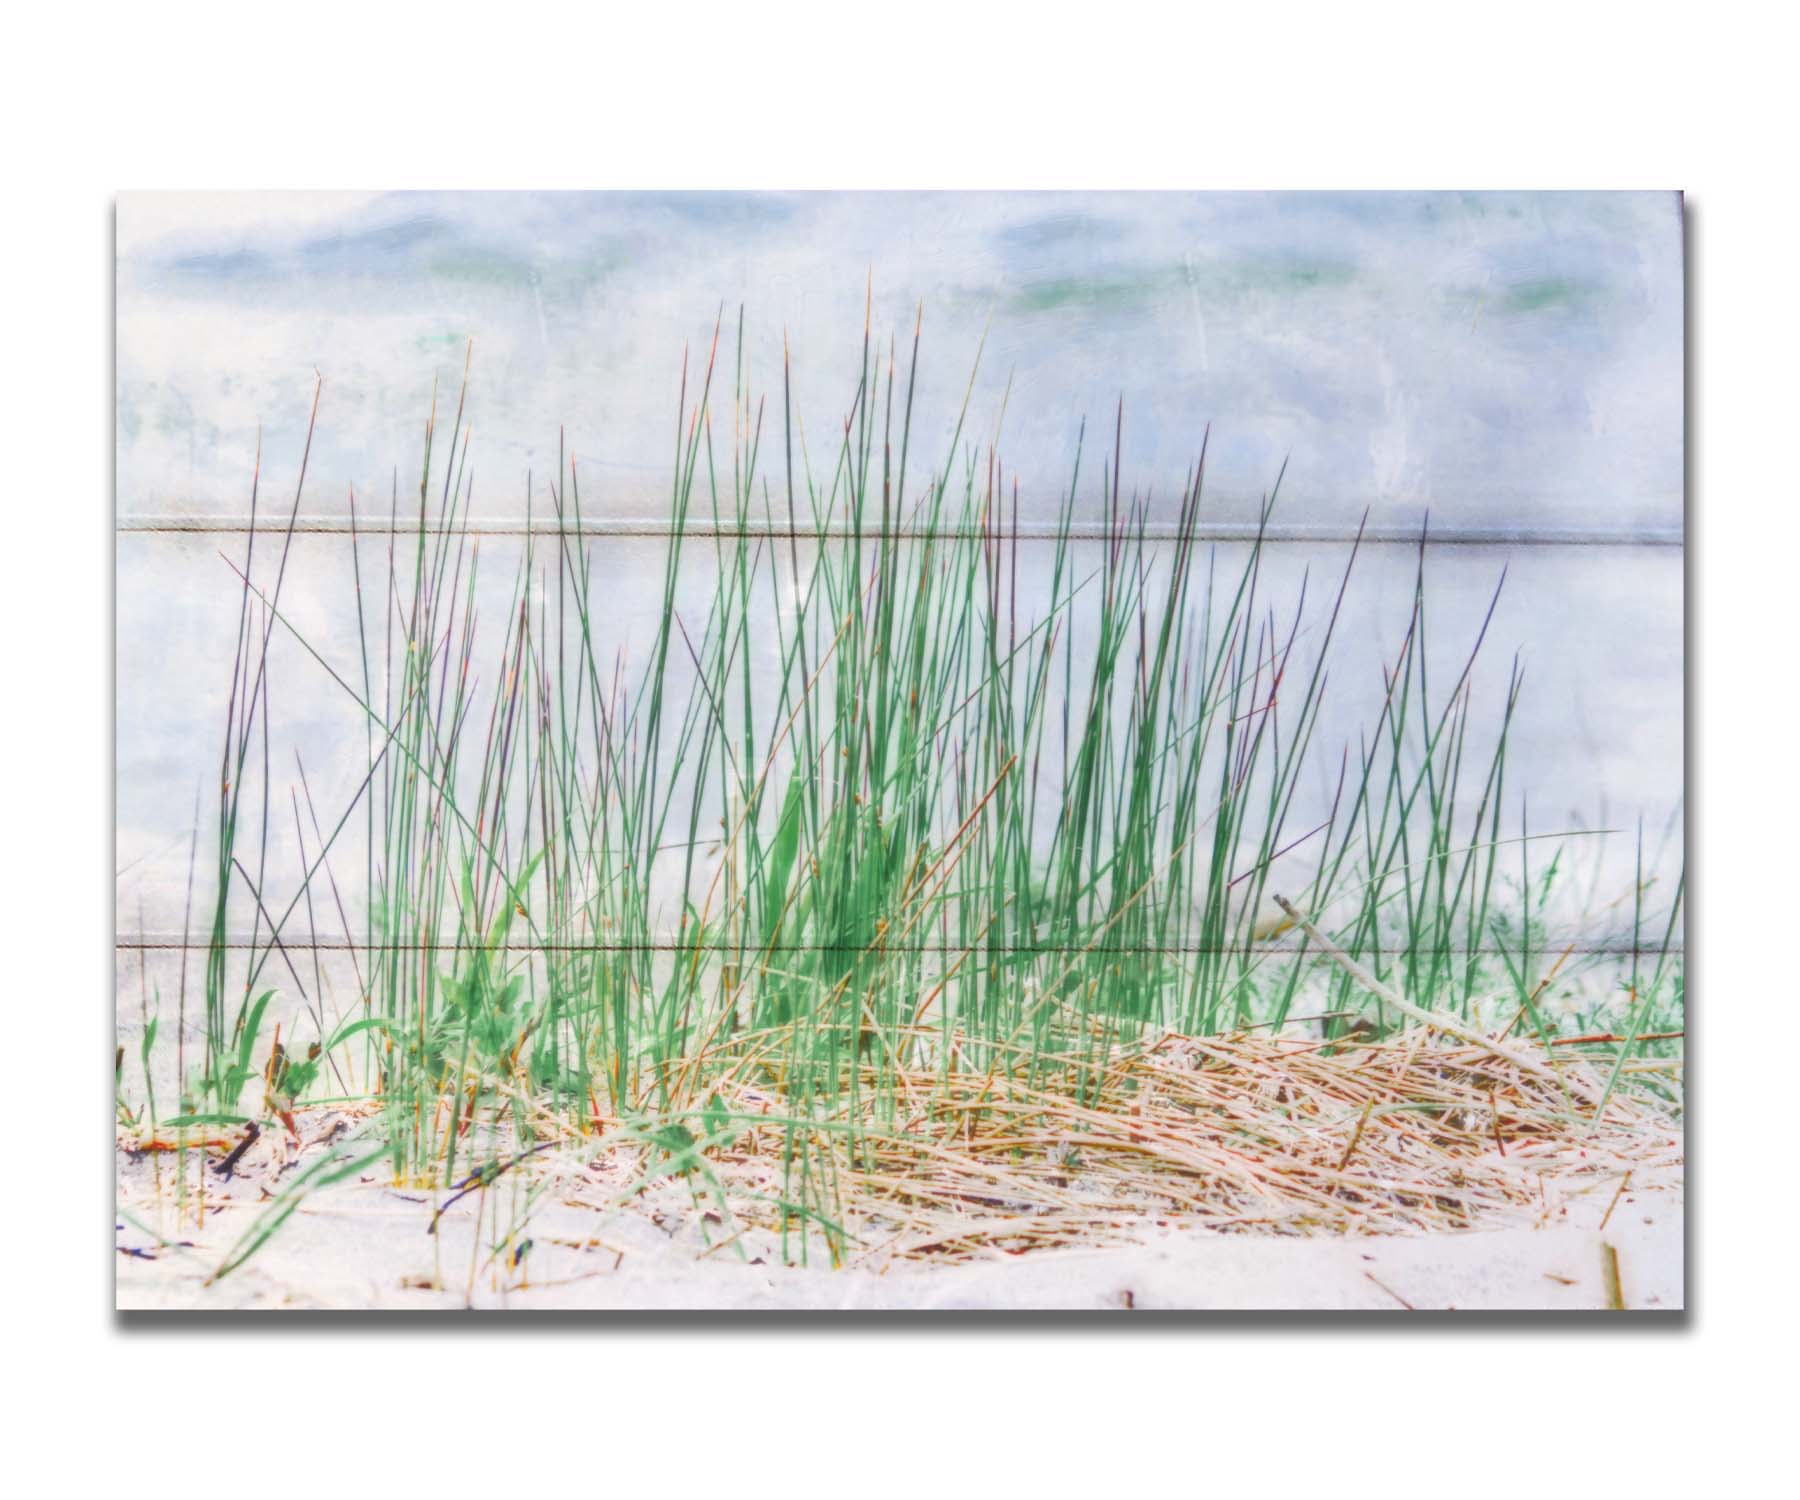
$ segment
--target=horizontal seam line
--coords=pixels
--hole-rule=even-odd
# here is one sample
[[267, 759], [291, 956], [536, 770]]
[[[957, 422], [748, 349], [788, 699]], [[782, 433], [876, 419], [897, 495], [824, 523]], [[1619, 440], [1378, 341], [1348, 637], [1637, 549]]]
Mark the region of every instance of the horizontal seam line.
[[[665, 524], [631, 520], [589, 521], [570, 526], [512, 520], [472, 521], [456, 526], [351, 522], [333, 517], [300, 517], [292, 523], [295, 533], [314, 535], [356, 535], [365, 537], [462, 535], [672, 539], [676, 534]], [[1678, 529], [1541, 531], [1524, 529], [1452, 527], [1431, 531], [1387, 527], [1364, 529], [1361, 541], [1372, 545], [1511, 546], [1683, 547], [1685, 534]], [[115, 522], [115, 535], [199, 535], [284, 534], [289, 528], [287, 521], [240, 518], [125, 517]], [[1359, 535], [1354, 527], [1272, 527], [1260, 530], [1254, 523], [1199, 525], [1189, 533], [1194, 541], [1290, 543], [1352, 543]], [[859, 532], [846, 526], [816, 529], [695, 525], [682, 531], [684, 541], [725, 540], [858, 540], [877, 543], [883, 534], [875, 526]], [[1042, 525], [988, 530], [899, 528], [887, 534], [896, 541], [1057, 541], [1065, 535], [1059, 529]], [[1070, 541], [1134, 541], [1140, 533], [1134, 528], [1122, 530], [1099, 523], [1072, 524], [1066, 534]], [[1151, 525], [1141, 531], [1144, 541], [1178, 541], [1184, 534], [1178, 527]]]
[[[874, 946], [867, 944], [838, 944], [748, 945], [742, 948], [663, 941], [619, 943], [547, 944], [352, 943], [323, 940], [315, 942], [280, 944], [288, 953], [337, 952], [391, 952], [624, 953], [643, 952], [702, 953], [745, 956], [769, 953], [929, 954], [998, 952], [1012, 954], [1138, 956], [1179, 955], [1225, 955], [1249, 953], [1302, 955], [1301, 947], [1254, 944], [1249, 946], [1173, 945], [1151, 947], [1075, 946], [1044, 944], [958, 945], [953, 943]], [[152, 938], [115, 939], [115, 951], [210, 951], [209, 941]], [[1662, 951], [1657, 947], [1599, 944], [1568, 948], [1575, 955], [1653, 956]], [[228, 951], [273, 951], [274, 944], [229, 938], [222, 946]], [[1510, 949], [1484, 945], [1473, 949], [1455, 947], [1452, 955], [1511, 953]]]

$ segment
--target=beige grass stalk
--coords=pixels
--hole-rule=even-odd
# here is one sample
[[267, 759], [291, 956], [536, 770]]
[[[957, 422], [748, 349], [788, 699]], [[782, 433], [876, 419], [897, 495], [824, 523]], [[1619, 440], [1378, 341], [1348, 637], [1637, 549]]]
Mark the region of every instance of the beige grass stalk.
[[1554, 1083], [1559, 1089], [1571, 1090], [1589, 1104], [1598, 1106], [1601, 1099], [1579, 1083], [1513, 1047], [1462, 1024], [1450, 1016], [1415, 1005], [1390, 986], [1382, 982], [1322, 934], [1315, 924], [1279, 893], [1273, 898], [1283, 911], [1345, 972], [1384, 1002], [1422, 1024], [1463, 1041], [1485, 1049], [1529, 1073]]

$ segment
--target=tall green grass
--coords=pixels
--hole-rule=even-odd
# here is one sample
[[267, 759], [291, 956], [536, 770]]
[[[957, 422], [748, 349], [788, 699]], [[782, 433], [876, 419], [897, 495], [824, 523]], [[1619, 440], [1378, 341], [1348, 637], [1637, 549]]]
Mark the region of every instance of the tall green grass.
[[[433, 406], [416, 488], [388, 504], [386, 569], [367, 577], [366, 535], [354, 541], [356, 659], [333, 660], [284, 606], [300, 486], [281, 530], [246, 543], [221, 766], [203, 1065], [188, 1089], [188, 1120], [232, 1114], [258, 1072], [276, 1108], [310, 1093], [378, 1096], [396, 1172], [450, 1183], [468, 1162], [471, 1126], [526, 1141], [608, 1119], [686, 1133], [705, 1128], [720, 1068], [753, 1066], [791, 1122], [793, 1202], [821, 1202], [812, 1121], [900, 1120], [902, 1079], [1019, 1064], [1088, 1085], [1118, 1045], [1166, 1028], [1199, 1034], [1325, 1012], [1327, 1030], [1374, 1002], [1268, 918], [1275, 889], [1315, 916], [1337, 945], [1416, 1003], [1465, 1015], [1491, 992], [1515, 992], [1525, 1029], [1548, 1030], [1538, 1003], [1558, 961], [1531, 924], [1557, 871], [1507, 791], [1508, 744], [1523, 685], [1515, 660], [1502, 693], [1478, 693], [1475, 668], [1505, 577], [1447, 681], [1433, 674], [1426, 538], [1421, 538], [1406, 627], [1391, 646], [1355, 744], [1322, 742], [1332, 650], [1362, 544], [1346, 545], [1333, 573], [1277, 599], [1264, 575], [1279, 480], [1248, 546], [1204, 545], [1206, 439], [1180, 492], [1157, 507], [1125, 486], [1121, 412], [1101, 445], [1084, 438], [1049, 540], [1021, 541], [1019, 492], [994, 449], [966, 441], [968, 397], [946, 453], [930, 467], [912, 428], [921, 339], [882, 351], [865, 331], [860, 376], [827, 453], [809, 454], [786, 370], [769, 401], [751, 393], [739, 317], [736, 355], [682, 373], [659, 600], [650, 640], [618, 640], [620, 544], [592, 534], [573, 458], [541, 493], [498, 619], [479, 620], [483, 558], [469, 520], [467, 376], [446, 436]], [[303, 764], [289, 797], [306, 873], [277, 900], [263, 878], [282, 778], [271, 742], [269, 662], [276, 637], [291, 636], [357, 726], [366, 772], [348, 804], [320, 814]], [[304, 972], [321, 910], [351, 932], [359, 1007], [329, 1023]], [[1650, 973], [1631, 982], [1637, 1031], [1679, 995], [1678, 890]], [[311, 996], [313, 1037], [273, 1050], [259, 1039], [271, 991]], [[1332, 785], [1327, 815], [1296, 826], [1303, 776]], [[244, 982], [228, 965], [229, 934], [247, 918], [253, 935]], [[1073, 522], [1084, 496], [1103, 510], [1104, 536], [1084, 539]], [[338, 876], [355, 867], [369, 895], [360, 905]]]

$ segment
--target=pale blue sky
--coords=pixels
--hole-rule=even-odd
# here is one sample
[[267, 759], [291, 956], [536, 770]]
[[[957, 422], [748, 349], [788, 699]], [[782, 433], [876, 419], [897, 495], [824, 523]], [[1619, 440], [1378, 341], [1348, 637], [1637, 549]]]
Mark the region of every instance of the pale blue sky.
[[119, 204], [120, 513], [241, 512], [259, 423], [270, 474], [295, 465], [315, 368], [326, 376], [310, 510], [341, 514], [349, 485], [380, 495], [415, 463], [434, 376], [453, 385], [473, 336], [476, 514], [512, 515], [522, 508], [525, 472], [553, 467], [560, 428], [582, 460], [605, 514], [659, 514], [684, 343], [703, 353], [721, 304], [730, 323], [743, 304], [751, 389], [779, 397], [782, 332], [793, 350], [797, 410], [818, 434], [840, 419], [853, 398], [869, 273], [877, 331], [906, 338], [921, 302], [925, 321], [917, 431], [933, 460], [942, 460], [984, 326], [988, 331], [967, 432], [986, 443], [1011, 380], [1000, 451], [1026, 483], [1025, 507], [1051, 509], [1067, 479], [1080, 420], [1110, 431], [1115, 403], [1124, 398], [1127, 482], [1168, 494], [1213, 423], [1212, 490], [1221, 518], [1244, 514], [1288, 460], [1283, 516], [1292, 523], [1341, 523], [1373, 504], [1378, 523], [1413, 524], [1428, 506], [1437, 525], [1680, 527], [1682, 488], [1682, 280], [1679, 199], [1674, 194], [1065, 194], [646, 195], [642, 194], [126, 195]]

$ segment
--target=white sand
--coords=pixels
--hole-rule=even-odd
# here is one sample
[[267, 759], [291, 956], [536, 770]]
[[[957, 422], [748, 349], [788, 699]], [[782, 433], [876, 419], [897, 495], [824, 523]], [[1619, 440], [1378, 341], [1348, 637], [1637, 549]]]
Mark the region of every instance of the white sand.
[[121, 1175], [118, 1245], [148, 1249], [157, 1259], [118, 1254], [116, 1304], [121, 1310], [281, 1308], [435, 1309], [478, 1308], [649, 1310], [1003, 1309], [1386, 1310], [1578, 1310], [1605, 1308], [1604, 1245], [1617, 1251], [1623, 1299], [1629, 1309], [1675, 1311], [1684, 1305], [1683, 1209], [1679, 1182], [1576, 1200], [1542, 1228], [1355, 1238], [1294, 1238], [1182, 1228], [1148, 1229], [1141, 1243], [1088, 1250], [1058, 1250], [972, 1262], [881, 1264], [878, 1252], [846, 1270], [784, 1268], [774, 1236], [758, 1231], [707, 1253], [708, 1224], [685, 1190], [673, 1184], [615, 1213], [547, 1194], [533, 1205], [528, 1226], [531, 1248], [519, 1268], [478, 1249], [502, 1238], [523, 1204], [519, 1189], [464, 1199], [428, 1234], [432, 1205], [374, 1181], [348, 1183], [314, 1194], [248, 1264], [210, 1287], [205, 1282], [262, 1208], [260, 1185], [240, 1180], [223, 1190], [236, 1196], [179, 1235], [193, 1246], [159, 1247], [142, 1226], [154, 1223], [159, 1206], [151, 1170], [144, 1165]]

